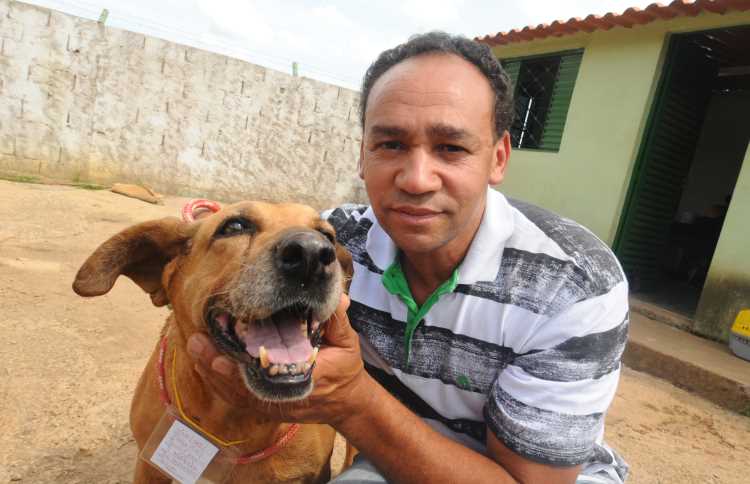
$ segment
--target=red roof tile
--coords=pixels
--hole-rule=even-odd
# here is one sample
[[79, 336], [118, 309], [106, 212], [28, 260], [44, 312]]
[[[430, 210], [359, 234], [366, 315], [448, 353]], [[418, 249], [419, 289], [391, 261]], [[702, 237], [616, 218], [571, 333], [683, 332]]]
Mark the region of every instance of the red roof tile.
[[674, 0], [666, 6], [655, 2], [642, 10], [636, 7], [627, 8], [622, 14], [608, 13], [602, 16], [589, 15], [583, 19], [579, 18], [571, 18], [566, 21], [554, 21], [550, 24], [542, 24], [515, 29], [490, 36], [478, 37], [474, 40], [493, 46], [544, 38], [554, 36], [559, 37], [580, 32], [592, 32], [596, 30], [608, 30], [614, 27], [619, 26], [630, 28], [637, 25], [643, 25], [657, 20], [670, 19], [681, 16], [695, 16], [705, 11], [715, 13], [723, 14], [728, 11], [745, 11], [750, 10], [750, 0]]

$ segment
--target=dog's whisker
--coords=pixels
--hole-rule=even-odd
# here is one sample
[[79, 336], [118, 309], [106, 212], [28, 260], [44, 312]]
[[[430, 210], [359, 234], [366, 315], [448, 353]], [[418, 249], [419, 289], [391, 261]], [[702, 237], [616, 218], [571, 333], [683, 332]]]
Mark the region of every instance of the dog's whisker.
[[202, 298], [201, 298], [199, 302], [203, 305], [210, 300], [219, 296], [227, 295], [231, 292], [230, 291], [229, 289], [222, 289], [224, 290], [219, 290], [208, 294]]

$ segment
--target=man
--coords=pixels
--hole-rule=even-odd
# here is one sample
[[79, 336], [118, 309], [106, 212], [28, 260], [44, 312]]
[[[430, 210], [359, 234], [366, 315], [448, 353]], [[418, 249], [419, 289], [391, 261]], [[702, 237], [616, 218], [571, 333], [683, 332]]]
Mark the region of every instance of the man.
[[[362, 452], [362, 458], [340, 478], [343, 482], [577, 482], [622, 482], [628, 466], [602, 443], [604, 415], [615, 393], [627, 329], [627, 285], [616, 259], [603, 243], [581, 226], [533, 206], [508, 200], [489, 187], [502, 182], [511, 150], [508, 130], [512, 116], [512, 94], [508, 78], [485, 45], [440, 33], [429, 33], [383, 53], [365, 75], [362, 96], [363, 137], [358, 171], [366, 186], [371, 207], [343, 207], [326, 214], [356, 262], [350, 293], [328, 325], [327, 344], [318, 357], [313, 395], [302, 404], [268, 409], [294, 421], [330, 423]], [[216, 353], [208, 339], [197, 336], [190, 341], [200, 372], [207, 373], [226, 394], [242, 399], [234, 365]]]

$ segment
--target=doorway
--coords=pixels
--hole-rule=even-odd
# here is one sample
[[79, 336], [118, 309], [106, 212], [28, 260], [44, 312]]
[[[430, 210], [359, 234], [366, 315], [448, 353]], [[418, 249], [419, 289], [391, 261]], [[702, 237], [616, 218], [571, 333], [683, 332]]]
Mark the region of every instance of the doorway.
[[635, 166], [614, 246], [629, 280], [631, 291], [636, 297], [690, 318], [694, 315], [720, 234], [750, 136], [750, 122], [747, 118], [750, 106], [750, 25], [732, 28], [677, 35], [670, 37], [666, 60]]

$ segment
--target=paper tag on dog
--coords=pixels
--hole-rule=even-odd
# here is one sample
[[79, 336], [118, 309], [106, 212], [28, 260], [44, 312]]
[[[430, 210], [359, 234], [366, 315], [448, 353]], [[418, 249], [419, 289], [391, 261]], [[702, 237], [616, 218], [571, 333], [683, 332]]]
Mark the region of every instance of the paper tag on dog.
[[144, 460], [174, 480], [182, 484], [211, 483], [219, 484], [225, 481], [236, 464], [237, 452], [230, 448], [219, 446], [181, 420], [174, 408], [170, 406], [159, 421], [141, 452], [139, 457]]
[[150, 460], [176, 480], [183, 484], [193, 484], [197, 482], [211, 461], [218, 452], [219, 448], [187, 426], [176, 420], [172, 425], [165, 437], [159, 445]]

